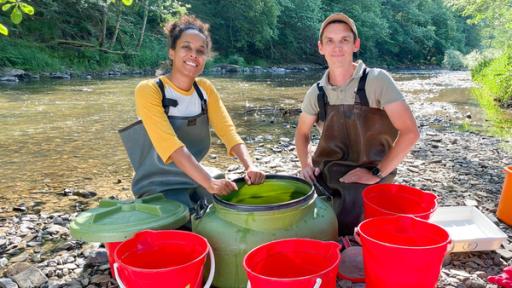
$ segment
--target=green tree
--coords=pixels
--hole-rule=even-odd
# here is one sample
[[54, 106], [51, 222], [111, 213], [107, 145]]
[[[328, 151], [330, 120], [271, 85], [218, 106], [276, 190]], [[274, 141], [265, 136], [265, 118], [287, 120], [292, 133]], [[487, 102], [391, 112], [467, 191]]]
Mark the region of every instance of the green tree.
[[478, 24], [482, 25], [483, 36], [485, 37], [485, 42], [486, 46], [495, 47], [505, 47], [512, 39], [512, 2], [508, 0], [445, 0], [448, 4], [463, 15], [470, 17], [469, 22], [473, 24]]
[[281, 0], [279, 3], [281, 12], [278, 17], [277, 24], [277, 38], [274, 45], [270, 46], [270, 59], [280, 62], [288, 62], [305, 61], [309, 60], [318, 61], [317, 42], [318, 36], [317, 31], [322, 20], [322, 4], [320, 0], [297, 0], [293, 1], [287, 0]]
[[[35, 10], [32, 6], [22, 1], [18, 0], [0, 0], [1, 9], [5, 12], [10, 12], [10, 20], [16, 25], [21, 23], [23, 19], [23, 14], [32, 15], [34, 14]], [[0, 23], [0, 34], [7, 36], [9, 32], [6, 26]]]
[[356, 23], [359, 36], [361, 39], [361, 48], [359, 54], [360, 57], [369, 63], [376, 63], [383, 62], [381, 58], [380, 48], [384, 46], [393, 45], [389, 36], [390, 34], [389, 26], [383, 10], [385, 8], [382, 0], [363, 0], [359, 1], [339, 0], [324, 1], [324, 18], [333, 13], [338, 12], [343, 12], [353, 19]]
[[274, 0], [256, 0], [248, 1], [226, 0], [213, 1], [199, 0], [185, 1], [191, 5], [190, 11], [197, 16], [211, 25], [212, 31], [212, 36], [215, 50], [224, 55], [240, 54], [249, 57], [260, 57], [269, 55], [266, 50], [277, 37], [277, 19], [280, 12], [278, 3]]

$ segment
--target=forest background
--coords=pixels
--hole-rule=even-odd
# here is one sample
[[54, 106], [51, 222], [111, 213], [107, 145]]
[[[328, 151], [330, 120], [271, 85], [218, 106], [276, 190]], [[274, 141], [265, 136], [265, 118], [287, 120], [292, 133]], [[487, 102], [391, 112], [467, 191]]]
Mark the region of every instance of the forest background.
[[0, 37], [0, 67], [21, 69], [32, 72], [81, 71], [101, 71], [119, 67], [133, 69], [156, 68], [166, 59], [166, 41], [162, 31], [163, 24], [187, 13], [195, 15], [211, 25], [214, 55], [206, 68], [222, 63], [244, 66], [280, 66], [324, 63], [317, 51], [318, 30], [323, 18], [334, 12], [344, 12], [356, 21], [363, 46], [357, 56], [369, 65], [393, 68], [444, 67], [450, 69], [472, 69], [473, 79], [483, 85], [494, 102], [505, 108], [512, 106], [512, 32], [512, 0], [364, 0], [358, 1], [336, 0], [249, 0], [245, 1], [225, 0], [214, 1], [198, 0], [42, 0], [36, 1], [14, 0], [0, 0], [0, 33], [5, 35]]

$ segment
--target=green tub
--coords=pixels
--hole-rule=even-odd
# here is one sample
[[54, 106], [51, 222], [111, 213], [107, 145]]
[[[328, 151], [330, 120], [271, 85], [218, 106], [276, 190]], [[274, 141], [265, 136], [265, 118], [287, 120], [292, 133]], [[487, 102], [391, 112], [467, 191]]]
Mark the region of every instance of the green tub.
[[247, 277], [242, 264], [244, 256], [251, 250], [260, 245], [277, 239], [294, 238], [307, 238], [328, 241], [337, 239], [337, 222], [335, 214], [329, 203], [318, 197], [310, 184], [304, 180], [296, 177], [276, 175], [267, 175], [265, 182], [259, 185], [246, 185], [243, 178], [234, 180], [240, 190], [226, 196], [220, 197], [214, 196], [213, 204], [198, 210], [192, 218], [192, 231], [207, 238], [213, 250], [215, 257], [216, 270], [213, 284], [219, 288], [247, 287]]

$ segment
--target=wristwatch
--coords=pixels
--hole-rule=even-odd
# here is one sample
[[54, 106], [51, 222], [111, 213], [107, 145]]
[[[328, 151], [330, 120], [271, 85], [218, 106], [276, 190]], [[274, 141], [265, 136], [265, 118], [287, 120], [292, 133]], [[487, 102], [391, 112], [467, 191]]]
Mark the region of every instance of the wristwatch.
[[382, 174], [380, 169], [376, 166], [377, 167], [373, 167], [370, 171], [372, 174], [373, 175], [381, 179], [385, 178], [384, 177]]

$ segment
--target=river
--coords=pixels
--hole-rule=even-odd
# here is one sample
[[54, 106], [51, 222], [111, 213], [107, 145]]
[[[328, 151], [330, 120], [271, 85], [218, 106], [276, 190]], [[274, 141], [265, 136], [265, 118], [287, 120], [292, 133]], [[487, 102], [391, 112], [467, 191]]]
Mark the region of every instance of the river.
[[[80, 197], [58, 197], [67, 189], [68, 194], [78, 191], [93, 196], [97, 194], [101, 197], [115, 196], [121, 198], [131, 197], [130, 184], [132, 169], [118, 135], [117, 130], [135, 121], [133, 89], [142, 78], [118, 78], [120, 79], [85, 80], [38, 81], [0, 86], [0, 212], [9, 212], [14, 207], [40, 206], [43, 211], [68, 210], [80, 205]], [[218, 90], [240, 133], [248, 143], [251, 152], [260, 145], [254, 139], [259, 136], [269, 143], [277, 142], [281, 138], [293, 139], [296, 115], [302, 99], [309, 86], [322, 76], [318, 73], [261, 74], [220, 76], [207, 76]], [[391, 73], [417, 114], [421, 114], [426, 109], [438, 110], [440, 114], [450, 114], [453, 120], [453, 129], [458, 129], [461, 123], [471, 122], [475, 126], [487, 126], [483, 112], [470, 92], [473, 86], [468, 72], [428, 71], [404, 71]], [[214, 137], [212, 148], [204, 163], [225, 170], [237, 162], [226, 155], [224, 147]]]

